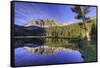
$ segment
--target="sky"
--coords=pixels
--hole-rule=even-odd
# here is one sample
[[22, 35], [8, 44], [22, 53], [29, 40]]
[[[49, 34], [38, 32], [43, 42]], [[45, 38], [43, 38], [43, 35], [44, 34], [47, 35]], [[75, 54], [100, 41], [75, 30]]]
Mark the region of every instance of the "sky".
[[[15, 24], [19, 25], [23, 25], [29, 22], [34, 21], [38, 19], [47, 19], [45, 18], [53, 19], [62, 23], [76, 22], [80, 21], [76, 19], [75, 18], [76, 13], [72, 12], [70, 8], [74, 6], [72, 5], [68, 5], [54, 4], [49, 4], [37, 3], [33, 3], [19, 2], [15, 2], [15, 10], [14, 8], [15, 16]], [[90, 17], [96, 16], [96, 7], [90, 7], [90, 12], [86, 15]]]

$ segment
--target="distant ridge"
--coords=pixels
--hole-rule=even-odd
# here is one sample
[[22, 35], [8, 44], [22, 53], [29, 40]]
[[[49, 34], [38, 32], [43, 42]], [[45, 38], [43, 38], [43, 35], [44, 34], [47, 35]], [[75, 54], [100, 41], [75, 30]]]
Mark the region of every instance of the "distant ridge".
[[[48, 19], [40, 19], [33, 21], [27, 23], [22, 26], [27, 27], [36, 26], [41, 27], [45, 27], [58, 26], [66, 26], [74, 23], [76, 22], [71, 22], [61, 23], [55, 20], [51, 19], [46, 18]], [[92, 20], [96, 18], [95, 15], [94, 17], [90, 17], [90, 20]], [[75, 23], [79, 23], [81, 22], [77, 22]]]
[[39, 19], [39, 20], [28, 22], [30, 23], [24, 24], [24, 28], [25, 27], [35, 26], [44, 27], [57, 26], [62, 25], [61, 23], [56, 21], [52, 19]]

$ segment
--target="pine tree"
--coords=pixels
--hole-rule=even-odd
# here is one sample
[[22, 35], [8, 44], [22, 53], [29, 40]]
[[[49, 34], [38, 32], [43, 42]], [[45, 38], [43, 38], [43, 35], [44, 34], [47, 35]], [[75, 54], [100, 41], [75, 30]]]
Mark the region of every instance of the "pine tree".
[[75, 6], [70, 9], [77, 14], [75, 17], [77, 19], [81, 19], [83, 23], [85, 32], [85, 38], [89, 41], [90, 41], [89, 28], [88, 30], [87, 21], [88, 18], [86, 16], [89, 12], [89, 8], [91, 7], [88, 6]]

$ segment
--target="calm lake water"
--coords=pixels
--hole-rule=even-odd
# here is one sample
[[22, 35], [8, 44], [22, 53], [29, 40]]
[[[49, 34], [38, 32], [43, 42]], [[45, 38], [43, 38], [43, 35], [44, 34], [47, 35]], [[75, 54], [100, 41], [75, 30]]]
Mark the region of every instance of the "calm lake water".
[[[45, 38], [46, 39], [40, 38], [35, 38], [31, 39], [16, 39], [15, 46], [16, 46], [15, 51], [15, 66], [22, 66], [33, 65], [37, 65], [52, 64], [57, 64], [68, 63], [72, 63], [83, 62], [84, 61], [81, 54], [77, 49], [78, 49], [78, 47], [75, 40], [59, 39]], [[43, 46], [45, 45], [59, 47], [63, 47], [72, 49], [74, 50], [61, 50], [55, 53], [51, 54], [32, 54], [32, 53], [28, 51], [23, 48], [24, 46], [28, 47], [32, 47]]]
[[34, 65], [40, 65], [44, 64], [42, 65], [47, 64], [55, 64], [70, 63], [83, 62], [83, 58], [81, 56], [80, 52], [76, 50], [62, 50], [58, 52], [51, 54], [32, 54], [32, 53], [25, 50], [24, 48], [20, 47], [21, 48], [16, 48], [15, 51], [15, 66], [19, 66]]

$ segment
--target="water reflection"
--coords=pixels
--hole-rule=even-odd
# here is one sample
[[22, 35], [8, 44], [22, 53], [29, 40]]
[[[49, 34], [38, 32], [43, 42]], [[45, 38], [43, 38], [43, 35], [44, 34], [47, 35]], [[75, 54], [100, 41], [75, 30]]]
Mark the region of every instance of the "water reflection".
[[16, 47], [15, 45], [16, 49], [18, 47], [22, 47], [26, 46], [31, 47], [42, 46], [47, 45], [48, 46], [61, 47], [68, 48], [72, 49], [77, 50], [79, 49], [78, 44], [76, 39], [71, 39], [57, 38], [26, 38], [28, 39], [22, 38], [18, 38], [14, 40], [17, 41], [15, 43]]
[[[21, 39], [14, 39], [16, 40], [16, 44], [14, 45], [16, 45], [15, 52], [15, 65], [18, 66], [33, 65], [48, 64], [55, 64], [68, 63], [83, 62], [83, 57], [82, 59], [81, 54], [78, 50], [78, 48], [77, 43], [72, 42], [72, 43], [69, 42], [73, 40], [66, 39], [56, 38], [33, 38], [25, 39], [19, 38]], [[69, 50], [63, 51], [65, 50], [61, 50], [56, 53], [50, 54], [33, 54], [30, 52], [24, 49], [25, 48], [22, 48], [26, 46], [27, 47], [31, 47], [35, 48], [33, 47], [44, 46], [48, 46], [53, 47], [51, 46], [56, 47], [62, 47], [66, 48], [75, 49], [71, 51]]]
[[83, 62], [83, 58], [81, 56], [80, 52], [76, 50], [71, 51], [67, 50], [69, 51], [65, 51], [63, 50], [53, 54], [46, 54], [48, 55], [44, 54], [33, 54], [30, 52], [29, 52], [22, 48], [16, 48], [15, 51], [15, 65], [18, 66], [33, 65], [49, 64], [57, 64], [66, 63], [70, 63]]

